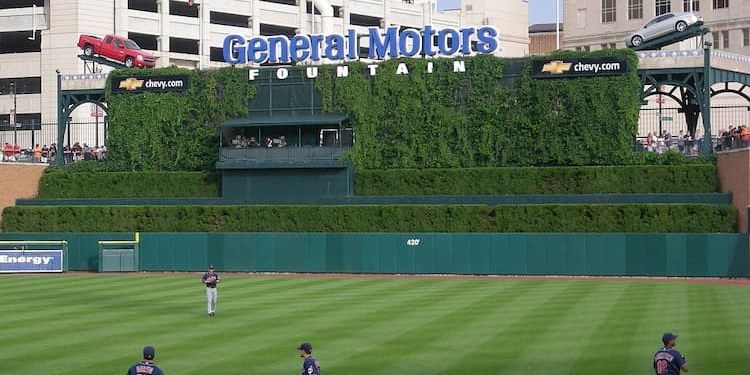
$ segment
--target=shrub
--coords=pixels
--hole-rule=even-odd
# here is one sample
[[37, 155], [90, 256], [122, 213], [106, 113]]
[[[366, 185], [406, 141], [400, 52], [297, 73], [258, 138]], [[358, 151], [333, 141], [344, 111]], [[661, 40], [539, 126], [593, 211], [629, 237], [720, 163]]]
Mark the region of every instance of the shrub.
[[146, 231], [181, 232], [695, 232], [699, 233], [722, 232], [734, 232], [736, 224], [736, 209], [730, 205], [684, 204], [603, 205], [521, 205], [483, 206], [478, 205], [370, 206], [63, 206], [57, 207], [19, 206], [6, 208], [3, 213], [3, 231], [32, 232], [123, 232]]
[[43, 174], [39, 184], [38, 198], [171, 198], [194, 197], [216, 197], [220, 196], [219, 179], [218, 174], [195, 172], [81, 172], [77, 173], [53, 171]]

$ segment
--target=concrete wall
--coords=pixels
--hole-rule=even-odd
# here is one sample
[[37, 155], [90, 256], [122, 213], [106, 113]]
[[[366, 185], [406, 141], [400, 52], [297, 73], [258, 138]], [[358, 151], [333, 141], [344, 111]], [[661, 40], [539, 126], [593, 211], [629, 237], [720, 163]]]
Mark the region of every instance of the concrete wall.
[[733, 203], [738, 210], [738, 221], [737, 226], [739, 232], [748, 233], [748, 206], [750, 206], [750, 149], [742, 149], [718, 153], [717, 168], [721, 191], [732, 193]]

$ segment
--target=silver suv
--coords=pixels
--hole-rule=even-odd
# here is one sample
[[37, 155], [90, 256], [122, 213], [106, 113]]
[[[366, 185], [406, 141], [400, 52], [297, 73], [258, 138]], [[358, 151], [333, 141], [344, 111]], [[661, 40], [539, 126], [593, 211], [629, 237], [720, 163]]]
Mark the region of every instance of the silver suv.
[[693, 25], [703, 25], [703, 19], [698, 13], [690, 12], [680, 12], [678, 13], [667, 13], [657, 17], [650, 21], [642, 28], [630, 34], [626, 37], [625, 42], [628, 47], [638, 47], [646, 41], [675, 32], [683, 32], [689, 27]]

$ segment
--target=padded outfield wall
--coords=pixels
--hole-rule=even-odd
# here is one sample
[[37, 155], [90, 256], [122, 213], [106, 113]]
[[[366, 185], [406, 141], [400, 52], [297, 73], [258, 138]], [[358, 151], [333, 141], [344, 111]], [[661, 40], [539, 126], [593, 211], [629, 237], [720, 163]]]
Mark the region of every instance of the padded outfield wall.
[[[261, 272], [420, 274], [648, 276], [728, 277], [748, 277], [748, 236], [743, 234], [712, 234], [564, 233], [524, 234], [516, 233], [212, 233], [140, 233], [140, 270], [145, 271], [203, 271], [211, 263], [220, 271]], [[98, 267], [98, 240], [133, 240], [134, 233], [1, 233], [0, 240], [69, 240], [69, 269], [75, 271], [95, 271]]]

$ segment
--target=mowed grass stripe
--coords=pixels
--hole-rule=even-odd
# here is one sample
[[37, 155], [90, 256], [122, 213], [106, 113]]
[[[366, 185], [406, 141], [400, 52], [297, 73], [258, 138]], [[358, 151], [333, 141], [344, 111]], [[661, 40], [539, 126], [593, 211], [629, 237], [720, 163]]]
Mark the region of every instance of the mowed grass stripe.
[[[536, 335], [531, 335], [529, 344], [512, 366], [507, 369], [507, 373], [539, 374], [546, 373], [546, 369], [553, 368], [557, 374], [578, 374], [579, 370], [571, 370], [578, 358], [588, 354], [591, 349], [588, 345], [593, 336], [600, 334], [600, 326], [604, 324], [611, 315], [612, 311], [617, 308], [617, 303], [622, 301], [629, 284], [611, 283], [596, 283], [588, 287], [588, 281], [575, 281], [574, 289], [566, 289], [565, 293], [572, 293], [576, 297], [561, 303], [569, 304], [569, 308], [552, 323], [545, 325], [546, 329]], [[555, 308], [545, 311], [548, 315], [560, 313]], [[538, 353], [546, 353], [542, 358]]]
[[512, 369], [528, 369], [528, 364], [525, 358], [527, 353], [531, 351], [536, 342], [543, 338], [548, 330], [566, 318], [574, 308], [575, 304], [588, 296], [597, 287], [597, 283], [586, 283], [566, 282], [561, 289], [555, 288], [553, 293], [536, 308], [520, 318], [516, 323], [502, 332], [502, 336], [513, 338], [513, 345], [499, 350], [496, 357], [499, 363], [494, 368], [499, 373], [508, 373]]
[[[483, 344], [481, 338], [496, 327], [497, 321], [493, 321], [492, 316], [499, 311], [511, 309], [521, 296], [532, 293], [535, 289], [542, 288], [543, 283], [521, 283], [505, 280], [492, 280], [481, 290], [476, 291], [474, 300], [465, 300], [462, 305], [449, 311], [425, 324], [411, 328], [384, 342], [379, 343], [379, 347], [372, 352], [358, 352], [357, 356], [375, 358], [387, 357], [393, 353], [401, 353], [391, 360], [402, 362], [398, 368], [386, 370], [401, 373], [422, 374], [445, 373], [449, 366], [464, 359], [464, 352], [476, 349]], [[387, 372], [372, 363], [375, 373]], [[341, 364], [348, 372], [355, 372], [356, 368]], [[451, 347], [461, 347], [461, 351], [449, 350]], [[437, 361], [435, 353], [440, 353]]]
[[[154, 330], [163, 330], [167, 331], [177, 329], [185, 323], [179, 319], [174, 319], [175, 314], [184, 314], [184, 310], [176, 309], [171, 306], [166, 306], [158, 294], [147, 294], [143, 295], [131, 292], [123, 294], [123, 300], [132, 302], [134, 298], [139, 300], [139, 304], [126, 304], [127, 311], [139, 311], [139, 315], [131, 315], [129, 319], [118, 320], [110, 319], [107, 324], [95, 325], [86, 325], [85, 331], [75, 331], [70, 335], [62, 336], [51, 339], [47, 338], [44, 345], [51, 349], [59, 349], [59, 355], [54, 357], [63, 363], [68, 360], [64, 351], [65, 346], [94, 342], [111, 335], [120, 336], [132, 332], [136, 333], [141, 336], [150, 336]], [[346, 288], [348, 284], [367, 281], [351, 279], [345, 283], [319, 279], [309, 283], [311, 288], [321, 287], [338, 288]], [[0, 358], [6, 358], [12, 355], [20, 360], [28, 359], [32, 354], [25, 350], [24, 345], [20, 345], [10, 353], [0, 353]], [[201, 310], [200, 317], [205, 319], [205, 290], [199, 286], [195, 293], [200, 301]], [[193, 295], [192, 287], [185, 289], [176, 289], [190, 295], [191, 300]], [[100, 351], [105, 354], [105, 348], [92, 348], [92, 354], [96, 354]], [[174, 289], [162, 289], [162, 293], [175, 293]], [[134, 324], [139, 318], [142, 319], [138, 324]], [[197, 314], [188, 314], [193, 318]]]
[[[648, 355], [632, 357], [632, 353], [627, 351], [632, 347], [630, 340], [637, 336], [630, 334], [637, 329], [645, 314], [651, 310], [651, 300], [656, 289], [656, 284], [638, 283], [614, 283], [625, 289], [618, 295], [616, 300], [608, 306], [605, 318], [592, 327], [587, 336], [577, 338], [586, 345], [581, 350], [579, 356], [568, 371], [563, 373], [574, 374], [589, 371], [604, 373], [620, 372], [627, 373], [648, 373], [649, 369], [645, 366], [648, 362]], [[636, 364], [636, 368], [627, 368], [628, 364]], [[581, 315], [588, 320], [588, 314]]]
[[[317, 337], [351, 323], [364, 320], [363, 316], [371, 313], [369, 307], [373, 300], [367, 289], [359, 291], [357, 299], [343, 300], [339, 303], [330, 304], [321, 309], [313, 310], [309, 316], [292, 316], [287, 325], [279, 325], [267, 331], [258, 331], [263, 345], [250, 348], [246, 351], [246, 355], [256, 358], [264, 358], [268, 355], [263, 352], [288, 352], [293, 353], [293, 346], [287, 340], [279, 340], [279, 338], [297, 335], [299, 342], [312, 340], [309, 337]], [[462, 291], [466, 286], [466, 281], [457, 280], [453, 282], [431, 283], [417, 296], [413, 291], [404, 292], [409, 289], [403, 287], [404, 280], [401, 280], [399, 288], [392, 288], [392, 295], [407, 294], [412, 297], [392, 306], [396, 308], [416, 303], [426, 306], [434, 306], [440, 299], [432, 297], [452, 291]], [[285, 369], [292, 370], [291, 363], [269, 363], [268, 367], [261, 367], [260, 371], [270, 373], [277, 373]], [[207, 365], [198, 367], [198, 371], [207, 370], [212, 366]], [[252, 336], [258, 336], [255, 331]], [[392, 320], [390, 324], [397, 324]], [[362, 304], [356, 304], [359, 300]]]
[[718, 297], [716, 293], [709, 293], [703, 288], [693, 288], [687, 291], [687, 301], [685, 301], [688, 314], [689, 332], [680, 333], [682, 340], [678, 340], [679, 347], [684, 343], [689, 344], [677, 349], [685, 349], [684, 353], [688, 359], [690, 370], [699, 373], [711, 373], [715, 371], [741, 373], [746, 372], [748, 368], [748, 357], [728, 354], [740, 347], [740, 342], [736, 337], [735, 327], [730, 325], [731, 321], [725, 309], [734, 307]]

